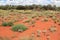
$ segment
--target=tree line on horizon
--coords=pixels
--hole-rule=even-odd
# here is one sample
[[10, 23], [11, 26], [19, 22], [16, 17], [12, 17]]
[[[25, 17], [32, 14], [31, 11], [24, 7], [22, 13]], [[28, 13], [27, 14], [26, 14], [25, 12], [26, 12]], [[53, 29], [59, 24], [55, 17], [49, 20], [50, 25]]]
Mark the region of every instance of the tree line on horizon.
[[18, 10], [31, 10], [35, 9], [46, 10], [60, 10], [60, 7], [56, 7], [56, 5], [53, 5], [53, 6], [49, 4], [47, 5], [42, 5], [44, 6], [40, 5], [36, 5], [35, 4], [31, 5], [24, 5], [26, 6], [20, 5], [4, 5], [6, 6], [0, 5], [0, 9], [5, 10], [15, 9]]

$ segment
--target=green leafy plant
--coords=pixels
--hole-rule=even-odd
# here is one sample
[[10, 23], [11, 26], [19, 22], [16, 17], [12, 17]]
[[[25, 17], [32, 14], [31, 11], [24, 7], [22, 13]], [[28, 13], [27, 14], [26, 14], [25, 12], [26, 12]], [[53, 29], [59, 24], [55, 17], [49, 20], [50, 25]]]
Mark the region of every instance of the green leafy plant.
[[2, 25], [4, 26], [8, 26], [8, 23], [7, 22], [3, 22]]
[[25, 25], [21, 24], [17, 24], [17, 25], [12, 26], [12, 30], [15, 31], [19, 31], [20, 32], [24, 31], [28, 29]]

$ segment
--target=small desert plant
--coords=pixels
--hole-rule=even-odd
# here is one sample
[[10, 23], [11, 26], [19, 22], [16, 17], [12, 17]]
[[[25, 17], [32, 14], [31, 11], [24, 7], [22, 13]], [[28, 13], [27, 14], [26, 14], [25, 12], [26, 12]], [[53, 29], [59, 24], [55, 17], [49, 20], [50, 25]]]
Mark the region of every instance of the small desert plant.
[[31, 20], [31, 24], [35, 24], [35, 23], [34, 19], [32, 22]]
[[14, 25], [13, 22], [8, 22], [8, 26], [13, 26]]
[[30, 25], [35, 26], [34, 23], [35, 25], [35, 21], [32, 20], [29, 24]]
[[11, 22], [3, 22], [2, 25], [5, 26], [12, 26], [14, 24]]
[[41, 31], [42, 30], [37, 30], [37, 37], [40, 37]]
[[25, 25], [21, 24], [17, 24], [17, 25], [12, 26], [12, 30], [14, 31], [18, 31], [21, 32], [27, 30], [27, 27]]
[[25, 23], [27, 22], [28, 24], [30, 21], [31, 20], [26, 20]]
[[37, 20], [39, 20], [38, 16], [36, 19]]
[[35, 18], [37, 16], [32, 16], [32, 18]]
[[4, 26], [8, 26], [8, 23], [7, 22], [3, 22], [2, 25]]
[[29, 11], [25, 12], [23, 13], [25, 14], [31, 14], [31, 12], [27, 12]]
[[47, 30], [44, 29], [42, 32], [44, 35], [46, 34]]
[[53, 16], [52, 19], [55, 20], [57, 19], [56, 16]]
[[32, 33], [31, 37], [34, 37], [35, 35], [35, 33]]
[[49, 32], [55, 32], [57, 30], [55, 26], [51, 26], [49, 30], [51, 31]]
[[42, 19], [43, 22], [47, 22], [48, 20], [48, 18], [46, 18]]
[[47, 40], [50, 40], [50, 36], [48, 34], [47, 36]]

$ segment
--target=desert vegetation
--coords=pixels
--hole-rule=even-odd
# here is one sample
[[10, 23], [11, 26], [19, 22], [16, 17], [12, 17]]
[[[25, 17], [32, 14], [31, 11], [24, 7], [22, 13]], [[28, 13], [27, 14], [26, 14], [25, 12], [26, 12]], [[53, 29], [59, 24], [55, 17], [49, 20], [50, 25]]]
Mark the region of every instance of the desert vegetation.
[[18, 5], [19, 6], [10, 5], [0, 6], [0, 40], [58, 40], [58, 39], [60, 36], [59, 37], [60, 31], [60, 7], [58, 7], [54, 6], [56, 5], [52, 6], [50, 4], [48, 5], [43, 5], [45, 6], [39, 5], [24, 5], [26, 6]]

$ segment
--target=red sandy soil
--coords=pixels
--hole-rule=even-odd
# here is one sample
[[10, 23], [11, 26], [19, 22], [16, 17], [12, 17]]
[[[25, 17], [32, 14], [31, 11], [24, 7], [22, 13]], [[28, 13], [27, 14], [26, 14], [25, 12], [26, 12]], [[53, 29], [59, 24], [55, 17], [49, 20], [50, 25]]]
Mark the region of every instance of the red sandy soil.
[[[11, 27], [6, 27], [0, 26], [0, 37], [7, 37], [11, 40], [19, 40], [19, 38], [29, 36], [27, 37], [31, 36], [31, 35], [34, 31], [36, 39], [34, 40], [47, 40], [47, 36], [46, 35], [48, 35], [49, 33], [50, 39], [51, 40], [60, 40], [59, 37], [60, 39], [60, 25], [59, 27], [58, 23], [54, 23], [53, 20], [49, 19], [49, 21], [47, 22], [43, 22], [42, 23], [41, 18], [38, 20], [33, 20], [37, 23], [33, 24], [36, 26], [34, 27], [31, 26], [27, 23], [23, 23], [23, 21], [19, 21], [14, 24], [17, 24], [22, 23], [23, 24], [27, 26], [28, 26], [28, 30], [27, 30], [23, 32], [13, 32], [11, 29], [10, 31]], [[45, 29], [48, 31], [45, 36], [42, 32], [41, 33], [41, 37], [37, 37], [37, 30], [42, 30], [40, 31], [44, 30]], [[48, 29], [52, 26], [55, 25], [57, 29], [58, 30], [54, 33], [50, 32]], [[14, 36], [15, 34], [15, 38]]]

